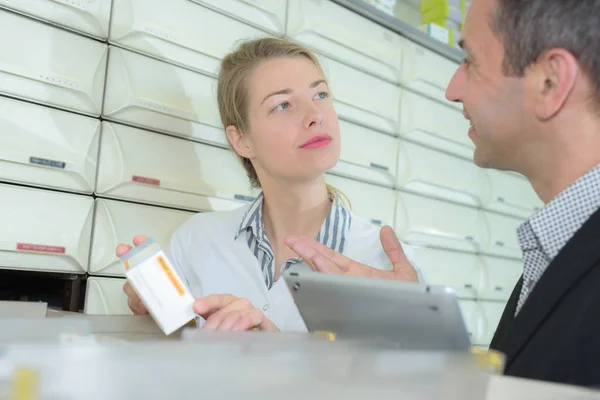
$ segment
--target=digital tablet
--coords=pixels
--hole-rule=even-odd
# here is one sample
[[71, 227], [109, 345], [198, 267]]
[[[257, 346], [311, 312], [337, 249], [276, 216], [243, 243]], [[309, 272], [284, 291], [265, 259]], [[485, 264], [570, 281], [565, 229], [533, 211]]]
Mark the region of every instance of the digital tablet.
[[450, 287], [425, 285], [414, 283], [295, 270], [285, 272], [283, 276], [309, 332], [322, 331], [331, 332], [341, 339], [380, 340], [395, 344], [399, 349], [414, 350], [453, 351], [469, 351], [471, 344], [455, 292]]

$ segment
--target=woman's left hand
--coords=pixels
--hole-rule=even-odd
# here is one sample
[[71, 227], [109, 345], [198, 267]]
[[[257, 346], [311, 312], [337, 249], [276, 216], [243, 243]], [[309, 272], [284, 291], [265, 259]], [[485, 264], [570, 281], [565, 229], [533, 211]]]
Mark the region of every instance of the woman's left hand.
[[261, 310], [253, 306], [249, 300], [226, 294], [216, 294], [197, 299], [194, 304], [194, 311], [205, 319], [206, 321], [202, 329], [209, 330], [232, 331], [244, 331], [252, 329], [263, 331], [278, 332], [279, 330], [272, 321], [267, 318]]

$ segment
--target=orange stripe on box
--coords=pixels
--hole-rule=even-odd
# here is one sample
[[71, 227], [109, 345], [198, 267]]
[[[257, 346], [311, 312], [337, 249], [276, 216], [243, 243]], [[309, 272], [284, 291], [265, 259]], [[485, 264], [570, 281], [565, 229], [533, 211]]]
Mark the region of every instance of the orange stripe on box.
[[166, 263], [166, 262], [162, 256], [158, 256], [158, 261], [162, 268], [169, 278], [176, 289], [179, 295], [182, 296], [186, 293], [183, 287], [176, 278], [172, 271]]

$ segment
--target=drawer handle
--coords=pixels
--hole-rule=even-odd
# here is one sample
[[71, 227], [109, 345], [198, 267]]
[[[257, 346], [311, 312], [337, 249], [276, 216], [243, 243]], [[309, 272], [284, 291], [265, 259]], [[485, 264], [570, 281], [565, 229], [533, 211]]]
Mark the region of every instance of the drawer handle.
[[498, 292], [499, 292], [503, 291], [503, 287], [499, 286], [495, 286], [497, 287], [494, 287], [494, 290]]
[[471, 284], [466, 284], [463, 286], [467, 289], [473, 289], [473, 285]]
[[370, 164], [371, 168], [377, 169], [388, 172], [389, 170], [389, 168], [385, 166], [379, 164], [373, 163], [371, 162]]
[[505, 242], [501, 241], [497, 241], [495, 242], [496, 246], [501, 247], [505, 247]]
[[239, 200], [249, 202], [256, 200], [256, 198], [255, 197], [239, 194], [235, 194], [234, 197], [235, 200]]
[[375, 219], [371, 219], [371, 222], [375, 225], [381, 226], [383, 224], [381, 220]]

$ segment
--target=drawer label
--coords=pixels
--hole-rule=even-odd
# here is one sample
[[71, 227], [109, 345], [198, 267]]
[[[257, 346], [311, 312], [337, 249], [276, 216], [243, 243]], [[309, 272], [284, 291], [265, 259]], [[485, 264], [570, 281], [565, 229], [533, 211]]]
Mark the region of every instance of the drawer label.
[[160, 180], [157, 179], [140, 176], [135, 175], [131, 177], [133, 182], [157, 186], [160, 186]]
[[60, 254], [64, 254], [67, 252], [65, 247], [36, 244], [26, 243], [17, 243], [17, 250], [48, 253]]
[[239, 194], [235, 194], [234, 197], [235, 200], [239, 200], [249, 202], [256, 200], [256, 198], [255, 197]]
[[370, 164], [371, 168], [378, 169], [384, 171], [389, 171], [389, 168], [387, 167], [386, 166], [371, 162]]
[[66, 163], [64, 162], [53, 160], [43, 158], [35, 157], [33, 157], [33, 156], [29, 158], [29, 163], [44, 166], [50, 167], [54, 168], [65, 169]]

